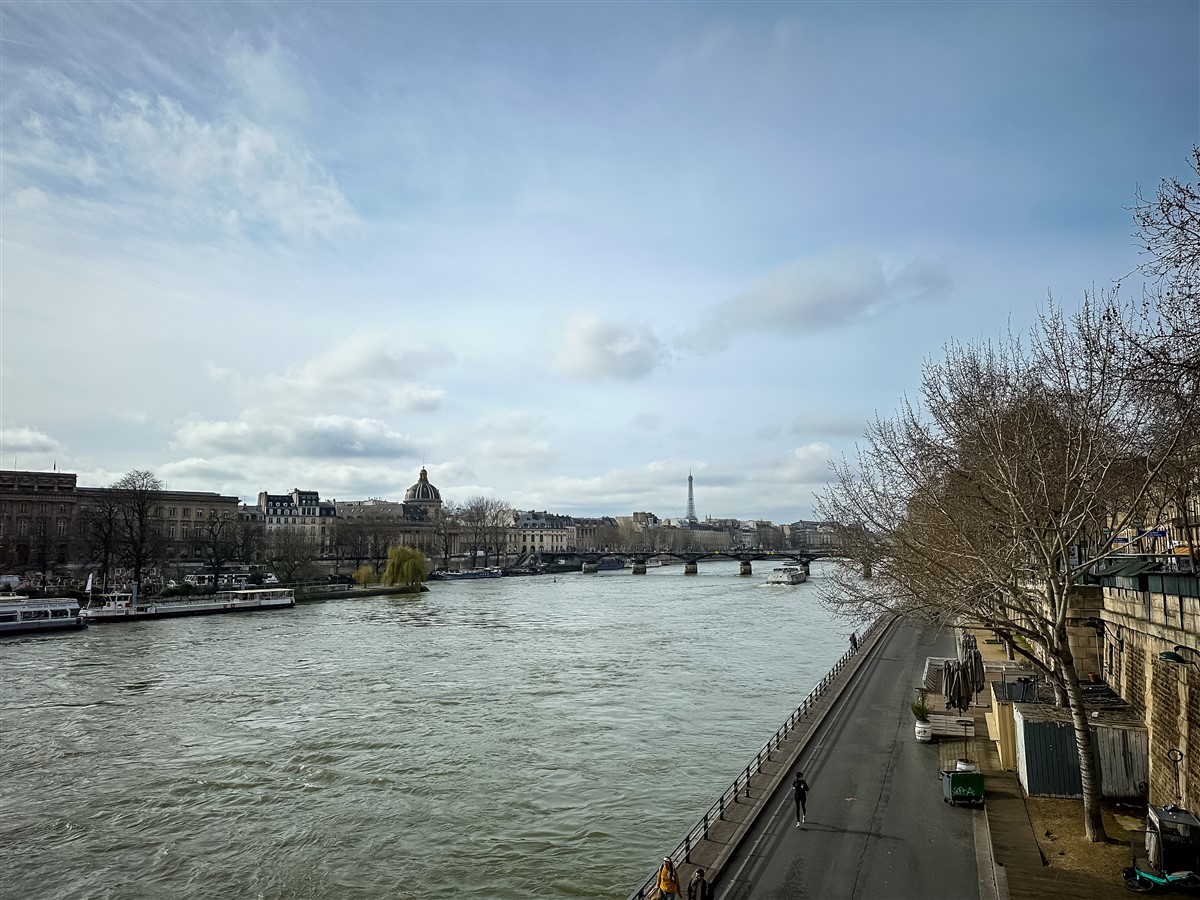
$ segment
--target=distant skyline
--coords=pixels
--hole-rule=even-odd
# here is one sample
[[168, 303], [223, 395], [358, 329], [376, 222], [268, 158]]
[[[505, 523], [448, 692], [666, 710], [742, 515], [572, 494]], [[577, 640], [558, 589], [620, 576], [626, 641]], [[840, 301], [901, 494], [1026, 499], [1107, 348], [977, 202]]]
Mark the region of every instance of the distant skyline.
[[517, 507], [577, 515], [686, 515], [689, 469], [699, 518], [807, 519], [832, 457], [851, 451], [871, 416], [889, 416], [949, 340], [983, 341], [1026, 328], [1051, 293], [1066, 306], [1129, 275], [1139, 262], [1129, 206], [1166, 176], [1189, 180], [1188, 153], [1200, 134], [1200, 3], [754, 3], [423, 4], [3, 3], [0, 21], [0, 466], [76, 472], [82, 485], [107, 485], [132, 468], [153, 470], [172, 488], [240, 495], [310, 489], [329, 499], [401, 498], [423, 464], [447, 501], [492, 495]]

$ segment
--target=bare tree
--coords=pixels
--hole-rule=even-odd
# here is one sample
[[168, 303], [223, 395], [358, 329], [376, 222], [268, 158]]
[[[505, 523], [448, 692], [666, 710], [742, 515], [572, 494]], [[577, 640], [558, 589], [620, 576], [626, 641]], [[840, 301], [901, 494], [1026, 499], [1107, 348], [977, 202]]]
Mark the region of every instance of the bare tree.
[[143, 470], [132, 470], [111, 486], [117, 513], [116, 522], [117, 551], [122, 562], [131, 570], [133, 583], [140, 583], [145, 570], [162, 558], [164, 543], [162, 532], [161, 502], [162, 482], [151, 472]]
[[195, 524], [193, 544], [197, 554], [208, 571], [212, 573], [214, 586], [219, 585], [222, 572], [230, 562], [239, 559], [241, 547], [241, 531], [236, 515], [227, 512], [223, 512]]
[[84, 557], [97, 566], [97, 581], [100, 586], [106, 586], [117, 554], [119, 510], [115, 494], [106, 491], [94, 493], [86, 504], [81, 504], [79, 518], [79, 531], [80, 543]]
[[431, 558], [441, 557], [443, 569], [449, 569], [449, 558], [453, 549], [453, 538], [458, 529], [458, 509], [452, 502], [446, 501], [442, 506], [429, 509], [427, 524], [430, 530], [429, 550]]
[[339, 560], [344, 560], [350, 563], [353, 570], [357, 571], [372, 555], [369, 528], [362, 522], [356, 519], [339, 521], [336, 525], [334, 533], [335, 551]]
[[[1200, 376], [1200, 193], [1196, 185], [1171, 178], [1162, 180], [1154, 197], [1148, 200], [1139, 191], [1133, 211], [1143, 258], [1138, 270], [1151, 281], [1144, 293], [1140, 330], [1129, 333], [1153, 367], [1152, 376], [1163, 377], [1165, 370], [1196, 379]], [[1200, 182], [1200, 147], [1193, 147], [1191, 164]]]
[[236, 545], [234, 558], [250, 565], [257, 564], [264, 558], [266, 543], [266, 526], [260, 521], [246, 520], [235, 523], [233, 534]]
[[315, 574], [316, 568], [312, 560], [317, 551], [316, 543], [309, 534], [300, 528], [294, 527], [281, 527], [270, 531], [267, 536], [266, 559], [280, 582], [286, 584], [309, 579]]
[[[1006, 638], [1020, 637], [1031, 649], [1016, 648], [1056, 685], [1060, 698], [1070, 707], [1081, 773], [1086, 834], [1093, 842], [1105, 839], [1092, 738], [1066, 625], [1076, 590], [1097, 563], [1114, 553], [1103, 529], [1122, 530], [1133, 521], [1153, 482], [1178, 448], [1187, 425], [1164, 413], [1172, 404], [1150, 402], [1131, 375], [1140, 360], [1128, 343], [1096, 333], [1114, 316], [1122, 316], [1120, 303], [1111, 298], [1086, 301], [1078, 315], [1067, 317], [1052, 304], [1032, 330], [1028, 348], [1012, 335], [998, 346], [950, 345], [944, 361], [926, 364], [919, 408], [906, 402], [894, 418], [874, 421], [854, 463], [835, 464], [835, 481], [818, 503], [820, 516], [840, 524], [848, 577], [826, 580], [823, 600], [831, 607], [864, 615], [887, 610], [938, 623], [978, 622]], [[876, 578], [858, 579], [849, 574], [868, 566]]]
[[473, 566], [482, 552], [484, 559], [484, 566], [490, 564], [491, 554], [506, 545], [506, 536], [508, 525], [512, 518], [511, 508], [508, 502], [478, 495], [468, 499], [459, 510], [459, 520], [463, 530], [464, 542], [470, 551]]

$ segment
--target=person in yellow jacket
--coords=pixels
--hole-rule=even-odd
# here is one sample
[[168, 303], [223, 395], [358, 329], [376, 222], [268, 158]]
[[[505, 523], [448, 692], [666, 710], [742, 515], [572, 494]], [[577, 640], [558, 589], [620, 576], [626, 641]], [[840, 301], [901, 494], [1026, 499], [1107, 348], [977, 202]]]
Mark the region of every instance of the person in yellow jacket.
[[661, 900], [678, 900], [680, 888], [678, 876], [671, 858], [665, 857], [658, 873], [657, 884]]

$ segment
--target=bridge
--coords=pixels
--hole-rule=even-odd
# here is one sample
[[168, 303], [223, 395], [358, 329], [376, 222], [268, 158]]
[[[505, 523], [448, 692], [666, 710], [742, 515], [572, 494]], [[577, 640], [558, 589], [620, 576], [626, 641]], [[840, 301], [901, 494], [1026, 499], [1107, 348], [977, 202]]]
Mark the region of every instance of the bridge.
[[765, 560], [776, 561], [782, 565], [786, 561], [801, 566], [807, 576], [811, 562], [836, 555], [833, 551], [734, 548], [726, 550], [666, 550], [576, 551], [558, 552], [553, 555], [557, 558], [580, 560], [582, 573], [597, 572], [602, 559], [614, 557], [632, 561], [632, 575], [646, 575], [648, 561], [655, 558], [670, 557], [684, 562], [683, 575], [698, 575], [698, 563], [704, 560], [737, 560], [739, 564], [739, 575], [753, 575], [752, 562]]

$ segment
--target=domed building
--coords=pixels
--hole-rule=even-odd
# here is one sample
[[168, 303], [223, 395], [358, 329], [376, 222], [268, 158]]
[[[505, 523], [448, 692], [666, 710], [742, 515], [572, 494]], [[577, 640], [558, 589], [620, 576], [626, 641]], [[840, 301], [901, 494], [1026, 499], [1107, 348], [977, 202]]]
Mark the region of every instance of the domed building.
[[404, 504], [418, 507], [427, 512], [442, 507], [442, 499], [439, 490], [428, 481], [427, 471], [423, 466], [419, 473], [418, 482], [407, 489], [404, 500]]

